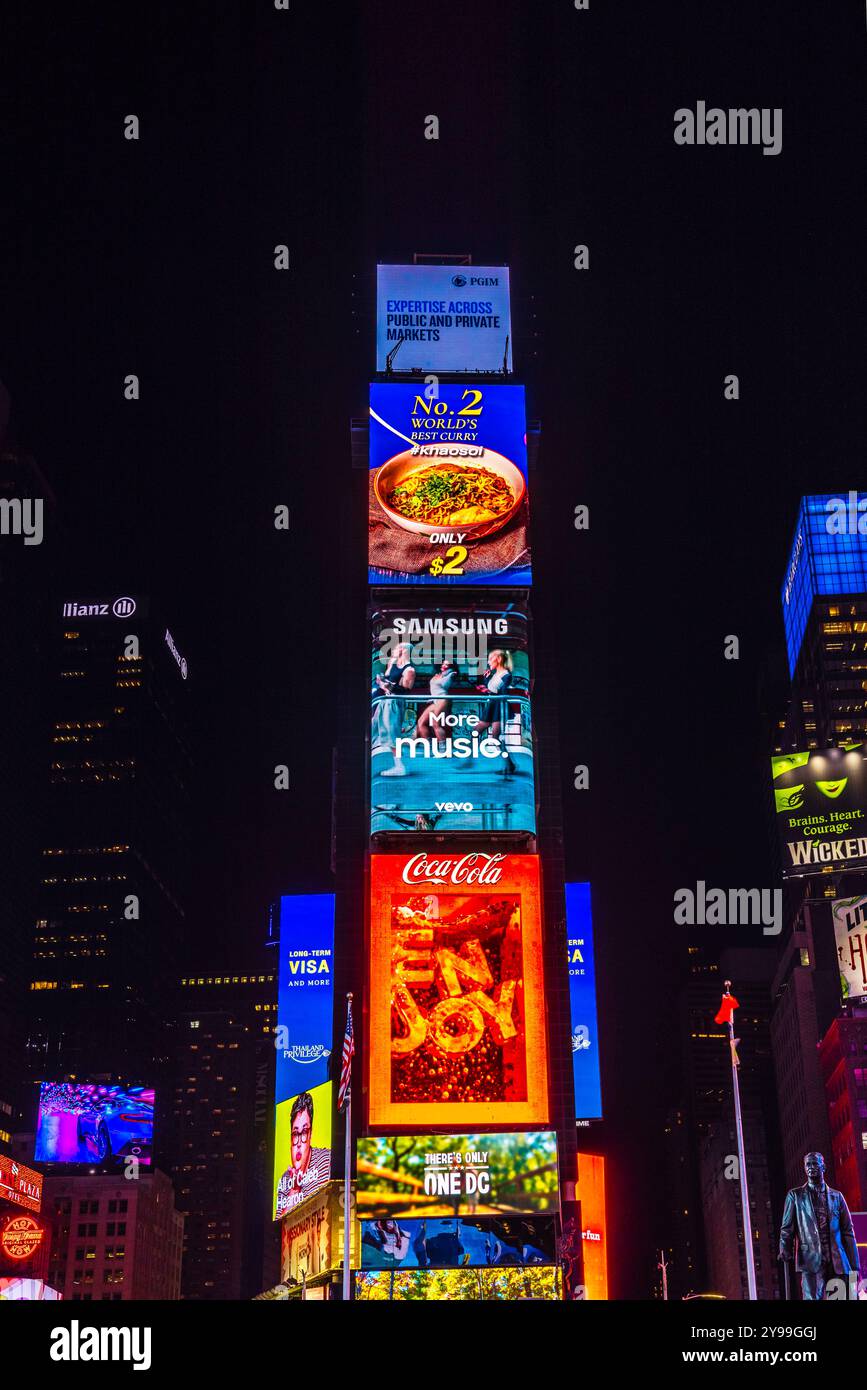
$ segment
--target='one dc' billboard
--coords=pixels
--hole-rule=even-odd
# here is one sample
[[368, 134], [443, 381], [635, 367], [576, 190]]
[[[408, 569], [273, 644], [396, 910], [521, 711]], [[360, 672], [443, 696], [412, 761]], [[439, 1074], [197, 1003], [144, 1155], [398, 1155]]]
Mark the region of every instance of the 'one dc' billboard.
[[572, 1039], [573, 1072], [576, 1119], [602, 1119], [598, 1029], [590, 890], [590, 883], [566, 883], [566, 920]]
[[368, 532], [369, 536], [369, 583], [384, 585], [504, 585], [526, 587], [532, 582], [528, 527], [527, 451], [524, 387], [515, 385], [417, 383], [373, 383], [370, 392]]
[[511, 370], [511, 338], [509, 269], [501, 266], [379, 265], [377, 269], [376, 371], [386, 372], [390, 353], [394, 372], [502, 372]]

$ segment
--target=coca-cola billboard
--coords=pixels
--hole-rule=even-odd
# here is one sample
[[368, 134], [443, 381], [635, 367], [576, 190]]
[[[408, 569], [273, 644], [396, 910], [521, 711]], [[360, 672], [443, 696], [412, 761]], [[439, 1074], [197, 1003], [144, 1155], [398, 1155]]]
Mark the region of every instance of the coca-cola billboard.
[[497, 1126], [546, 1124], [548, 1120], [547, 1059], [540, 909], [539, 862], [537, 856], [495, 852], [437, 853], [407, 855], [374, 855], [371, 860], [369, 1123], [374, 1128], [468, 1125]]
[[450, 883], [454, 885], [498, 884], [506, 854], [469, 853], [458, 857], [444, 857], [432, 858], [422, 852], [407, 858], [402, 871], [402, 880], [409, 885], [427, 884], [439, 886]]

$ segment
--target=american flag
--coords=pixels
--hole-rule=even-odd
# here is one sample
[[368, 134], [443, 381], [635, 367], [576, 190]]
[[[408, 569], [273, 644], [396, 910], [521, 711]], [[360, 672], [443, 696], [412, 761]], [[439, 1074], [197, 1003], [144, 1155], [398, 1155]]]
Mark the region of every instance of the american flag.
[[354, 1039], [352, 1018], [351, 995], [347, 1002], [347, 1020], [342, 1053], [342, 1063], [338, 1097], [338, 1109], [343, 1110], [351, 1092], [351, 1068], [354, 1051]]

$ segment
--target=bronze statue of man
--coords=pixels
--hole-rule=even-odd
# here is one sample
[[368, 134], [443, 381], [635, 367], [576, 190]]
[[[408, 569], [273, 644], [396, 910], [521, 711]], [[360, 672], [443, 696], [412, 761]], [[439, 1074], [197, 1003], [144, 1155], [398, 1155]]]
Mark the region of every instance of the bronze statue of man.
[[787, 1192], [780, 1237], [780, 1259], [788, 1262], [795, 1258], [797, 1271], [801, 1274], [802, 1298], [809, 1301], [823, 1300], [828, 1280], [837, 1277], [848, 1283], [849, 1272], [860, 1273], [859, 1257], [850, 1213], [843, 1194], [825, 1183], [825, 1162], [821, 1153], [811, 1152], [803, 1159], [808, 1182]]

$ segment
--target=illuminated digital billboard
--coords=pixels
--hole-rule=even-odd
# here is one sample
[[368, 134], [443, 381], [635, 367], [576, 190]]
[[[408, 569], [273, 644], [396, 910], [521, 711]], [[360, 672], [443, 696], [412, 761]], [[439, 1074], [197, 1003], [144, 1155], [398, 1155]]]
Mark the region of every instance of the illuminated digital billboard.
[[772, 757], [772, 771], [778, 832], [780, 838], [783, 876], [789, 878], [867, 867], [867, 776], [864, 744], [801, 752]]
[[41, 1207], [43, 1175], [8, 1155], [0, 1154], [0, 1200], [5, 1200], [35, 1212], [39, 1212]]
[[539, 1267], [528, 1265], [520, 1268], [508, 1267], [445, 1269], [362, 1270], [355, 1274], [356, 1299], [361, 1301], [496, 1301], [532, 1300], [559, 1301], [563, 1298], [560, 1268], [556, 1265]]
[[[790, 675], [794, 673], [813, 603], [816, 597], [866, 593], [867, 588], [867, 498], [851, 492], [843, 495], [825, 494], [806, 496], [801, 499], [796, 526], [781, 593]], [[841, 637], [852, 631], [851, 622], [842, 613], [833, 630]]]
[[[330, 1181], [326, 1187], [283, 1217], [281, 1225], [281, 1278], [284, 1283], [299, 1283], [342, 1265], [344, 1236], [344, 1186], [342, 1182]], [[350, 1224], [352, 1266], [358, 1266], [358, 1227], [353, 1207]], [[350, 1198], [354, 1203], [354, 1184]]]
[[363, 1221], [361, 1225], [361, 1269], [430, 1268], [548, 1266], [556, 1264], [556, 1229], [554, 1217], [524, 1218], [471, 1218], [458, 1216], [443, 1218], [387, 1218]]
[[120, 1164], [132, 1157], [145, 1166], [152, 1163], [154, 1112], [154, 1090], [147, 1088], [86, 1083], [43, 1082], [41, 1086], [34, 1157], [36, 1161], [69, 1164]]
[[600, 1064], [592, 921], [589, 883], [566, 883], [567, 964], [569, 979], [573, 1073], [576, 1119], [602, 1119]]
[[867, 895], [833, 901], [832, 914], [840, 975], [842, 998], [844, 1002], [863, 1002], [867, 996]]
[[497, 852], [442, 853], [371, 856], [369, 1122], [374, 1127], [546, 1124], [548, 1119], [548, 1085], [538, 857]]
[[281, 1101], [276, 1108], [273, 1214], [276, 1219], [291, 1211], [317, 1192], [329, 1181], [331, 1174], [333, 1083], [329, 1081], [311, 1090]]
[[467, 605], [459, 609], [436, 608], [375, 613], [372, 623], [371, 736], [371, 833], [464, 830], [535, 832], [535, 793], [526, 614]]
[[383, 383], [370, 386], [369, 466], [369, 583], [383, 585], [530, 585], [531, 575], [528, 520], [526, 425], [524, 387], [486, 383], [474, 385]]
[[414, 1219], [510, 1217], [559, 1211], [557, 1142], [553, 1131], [536, 1132], [446, 1135], [428, 1134], [362, 1138], [357, 1141], [357, 1210], [364, 1227], [395, 1218], [403, 1224]]
[[276, 1076], [275, 1095], [278, 1104], [329, 1080], [333, 1024], [334, 894], [283, 896], [280, 901]]
[[588, 1301], [608, 1300], [607, 1249], [608, 1241], [605, 1193], [605, 1160], [603, 1156], [578, 1153], [577, 1160], [576, 1200], [580, 1203], [583, 1264], [583, 1278], [585, 1297]]
[[377, 266], [376, 371], [381, 372], [499, 372], [511, 371], [511, 338], [509, 268], [501, 266], [412, 265], [382, 265]]

